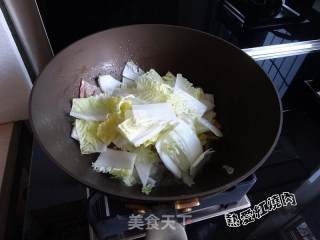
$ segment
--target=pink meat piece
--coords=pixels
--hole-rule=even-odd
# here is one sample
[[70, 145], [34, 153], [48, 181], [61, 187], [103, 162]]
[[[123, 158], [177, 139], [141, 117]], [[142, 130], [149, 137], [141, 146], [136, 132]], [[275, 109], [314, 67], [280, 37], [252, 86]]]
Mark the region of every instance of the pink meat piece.
[[100, 88], [99, 88], [96, 86], [87, 82], [82, 80], [81, 82], [80, 91], [80, 98], [88, 97], [100, 94], [101, 92]]

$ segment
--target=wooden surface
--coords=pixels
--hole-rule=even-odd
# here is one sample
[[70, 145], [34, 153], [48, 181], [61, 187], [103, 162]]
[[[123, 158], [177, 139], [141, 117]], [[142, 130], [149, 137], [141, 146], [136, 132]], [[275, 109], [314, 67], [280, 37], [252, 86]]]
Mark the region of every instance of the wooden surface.
[[6, 165], [7, 164], [9, 149], [11, 137], [13, 133], [13, 128], [14, 124], [12, 123], [8, 123], [10, 124], [6, 124], [0, 125], [0, 193], [2, 188], [2, 183]]

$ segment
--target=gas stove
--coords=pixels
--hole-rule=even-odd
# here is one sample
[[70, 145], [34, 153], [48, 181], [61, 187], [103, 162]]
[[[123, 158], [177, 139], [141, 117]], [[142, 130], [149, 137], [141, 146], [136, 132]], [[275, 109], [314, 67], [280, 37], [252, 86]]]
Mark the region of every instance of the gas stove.
[[[217, 216], [250, 206], [250, 200], [254, 204], [279, 191], [294, 191], [301, 182], [309, 177], [318, 164], [319, 148], [319, 121], [314, 121], [313, 116], [320, 106], [313, 104], [307, 94], [313, 95], [311, 99], [319, 101], [319, 85], [314, 76], [319, 73], [320, 45], [319, 19], [308, 16], [304, 17], [299, 9], [283, 5], [279, 13], [275, 16], [254, 21], [236, 4], [240, 0], [209, 1], [171, 1], [170, 6], [164, 1], [155, 1], [154, 7], [144, 2], [135, 2], [103, 1], [106, 6], [102, 7], [96, 3], [79, 2], [75, 12], [73, 3], [64, 2], [63, 6], [55, 1], [39, 1], [40, 12], [44, 17], [44, 23], [55, 53], [74, 41], [91, 33], [121, 25], [139, 23], [161, 23], [188, 26], [213, 34], [230, 42], [241, 48], [257, 62], [273, 82], [282, 99], [284, 107], [284, 129], [278, 145], [283, 147], [275, 149], [275, 153], [270, 158], [256, 173], [258, 180], [248, 194], [244, 191], [238, 195], [236, 200], [230, 200], [228, 193], [219, 193], [220, 199], [212, 200], [212, 196], [180, 203], [170, 203], [162, 209], [177, 217], [183, 215], [192, 215], [191, 220], [185, 221], [187, 228], [197, 226], [196, 222], [210, 223], [218, 220]], [[70, 217], [73, 223], [80, 212], [88, 210], [84, 207], [88, 202], [91, 239], [133, 239], [145, 236], [145, 231], [134, 229], [127, 231], [129, 216], [133, 214], [150, 215], [160, 215], [159, 206], [143, 206], [133, 203], [124, 202], [111, 196], [105, 196], [88, 189], [85, 195], [85, 188], [58, 169], [34, 143], [30, 178], [28, 174], [27, 205], [27, 226], [25, 232], [36, 232], [40, 239], [47, 238], [49, 232], [51, 239], [63, 239], [61, 235], [65, 232], [69, 233], [67, 240], [71, 231], [75, 235], [77, 227], [80, 236], [86, 237], [82, 230], [88, 227], [86, 215], [78, 224], [70, 224]], [[122, 229], [116, 228], [111, 236], [110, 227], [104, 227], [106, 222], [112, 223], [113, 219], [116, 225], [123, 222]], [[77, 210], [70, 214], [69, 207], [62, 206], [60, 212], [53, 208], [67, 202]], [[227, 235], [231, 232], [228, 228], [220, 239], [239, 239], [238, 235], [233, 238]], [[76, 204], [79, 200], [85, 202], [84, 206]], [[105, 9], [114, 9], [106, 16]], [[222, 1], [220, 8], [213, 3]], [[46, 213], [40, 216], [39, 211]], [[226, 227], [225, 223], [218, 228]], [[198, 14], [193, 14], [196, 8]], [[248, 228], [242, 228], [239, 232]], [[25, 239], [36, 239], [32, 237]]]
[[90, 227], [90, 239], [95, 240], [138, 239], [144, 237], [146, 233], [147, 226], [142, 224], [138, 227], [130, 228], [130, 221], [134, 218], [140, 217], [142, 219], [146, 219], [150, 218], [157, 219], [158, 221], [162, 220], [164, 216], [170, 216], [172, 220], [179, 222], [183, 225], [190, 225], [194, 223], [206, 220], [223, 215], [229, 212], [237, 211], [251, 206], [251, 203], [246, 194], [252, 188], [256, 181], [256, 176], [252, 175], [234, 187], [224, 192], [200, 198], [188, 199], [189, 200], [152, 204], [135, 202], [122, 200], [111, 196], [104, 195], [91, 189], [87, 189], [88, 205], [89, 205], [88, 212]]

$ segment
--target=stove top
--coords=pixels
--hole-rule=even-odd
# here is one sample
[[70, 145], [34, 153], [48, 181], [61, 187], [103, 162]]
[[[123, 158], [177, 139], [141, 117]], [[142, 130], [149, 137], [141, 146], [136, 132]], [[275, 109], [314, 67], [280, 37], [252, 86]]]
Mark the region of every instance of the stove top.
[[231, 189], [227, 191], [208, 196], [198, 199], [192, 199], [184, 201], [152, 204], [143, 204], [130, 201], [124, 201], [115, 197], [109, 196], [87, 189], [87, 193], [89, 204], [88, 214], [91, 227], [91, 239], [101, 239], [105, 240], [114, 239], [134, 239], [144, 237], [148, 227], [146, 222], [138, 227], [130, 229], [130, 222], [132, 218], [141, 217], [141, 220], [148, 220], [150, 217], [159, 221], [166, 217], [170, 216], [172, 220], [178, 221], [183, 225], [188, 225], [213, 218], [233, 211], [237, 211], [251, 206], [250, 201], [246, 194], [252, 188], [256, 181], [255, 175], [252, 175]]
[[[143, 224], [142, 229], [134, 229], [128, 230], [128, 224], [130, 220], [130, 216], [140, 216], [145, 219], [156, 216], [156, 218], [161, 220], [161, 216], [149, 213], [139, 214], [139, 213], [126, 216], [115, 215], [111, 217], [107, 217], [110, 212], [109, 200], [107, 196], [102, 196], [96, 203], [100, 209], [99, 211], [100, 217], [105, 219], [102, 224], [95, 223], [90, 225], [90, 240], [125, 240], [140, 239], [146, 236], [146, 230], [147, 226]], [[247, 195], [244, 195], [238, 202], [224, 206], [222, 205], [214, 205], [202, 209], [194, 210], [188, 213], [173, 214], [169, 214], [173, 219], [177, 221], [184, 226], [185, 226], [212, 218], [227, 214], [227, 213], [241, 210], [250, 207], [251, 203]], [[168, 212], [166, 214], [168, 217]]]

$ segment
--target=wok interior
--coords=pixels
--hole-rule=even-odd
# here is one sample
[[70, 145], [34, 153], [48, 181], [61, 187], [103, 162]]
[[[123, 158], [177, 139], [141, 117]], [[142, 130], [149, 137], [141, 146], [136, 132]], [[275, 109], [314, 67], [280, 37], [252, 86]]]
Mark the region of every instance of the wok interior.
[[[104, 192], [124, 197], [145, 200], [170, 200], [217, 192], [233, 186], [251, 173], [262, 163], [277, 137], [281, 123], [280, 104], [272, 84], [256, 63], [238, 49], [220, 40], [206, 34], [188, 29], [182, 28], [158, 25], [137, 25], [114, 29], [98, 33], [75, 43], [57, 55], [40, 76], [33, 90], [31, 105], [32, 125], [40, 143], [55, 162], [71, 175], [83, 183]], [[163, 75], [169, 70], [174, 74], [181, 73], [196, 85], [202, 87], [206, 93], [214, 93], [217, 116], [223, 127], [224, 138], [221, 139], [216, 153], [195, 180], [196, 184], [190, 188], [181, 183], [176, 183], [170, 186], [159, 186], [148, 196], [141, 193], [140, 187], [127, 187], [103, 174], [95, 173], [91, 167], [91, 162], [95, 160], [96, 154], [81, 156], [78, 143], [70, 137], [73, 119], [68, 116], [71, 105], [71, 98], [78, 97], [80, 80], [93, 81], [97, 75], [108, 73], [119, 79], [124, 65], [128, 60], [132, 60], [145, 70], [153, 68]], [[222, 167], [223, 164], [231, 166], [236, 170], [229, 176]]]

